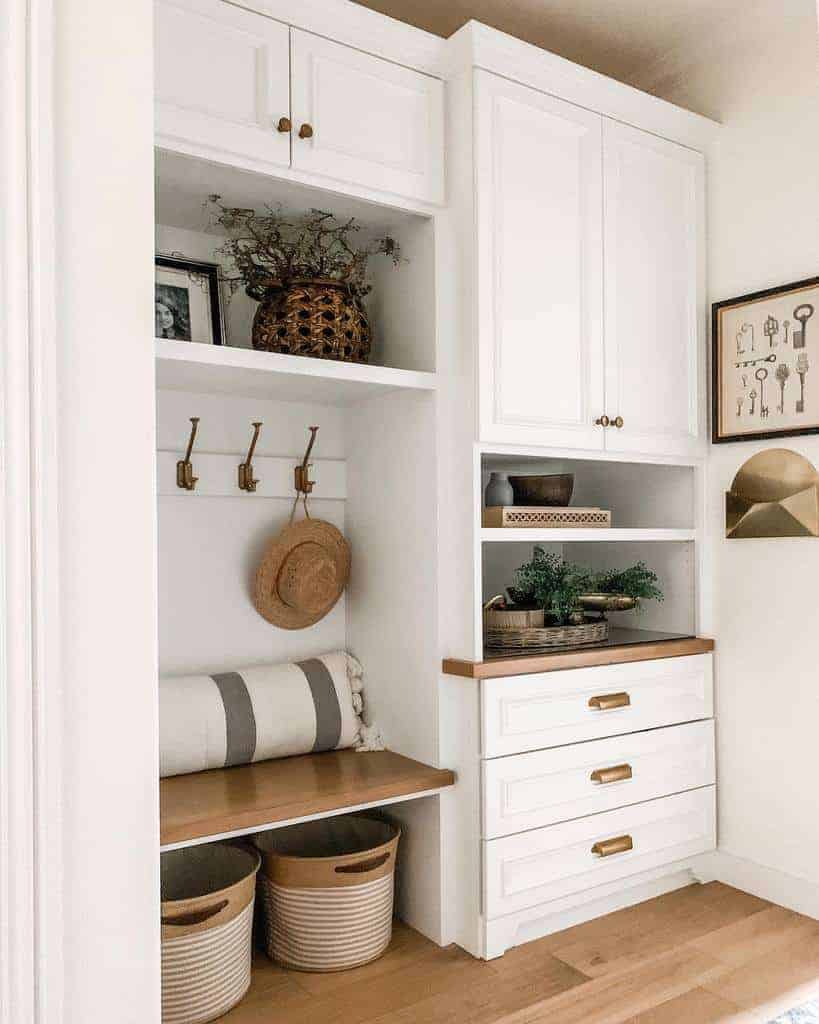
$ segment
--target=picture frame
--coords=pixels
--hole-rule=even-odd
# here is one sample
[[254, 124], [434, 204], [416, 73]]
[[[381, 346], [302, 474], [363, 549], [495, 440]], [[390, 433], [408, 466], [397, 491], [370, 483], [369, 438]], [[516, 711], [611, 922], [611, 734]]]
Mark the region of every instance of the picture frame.
[[712, 305], [712, 443], [755, 441], [819, 433], [819, 276], [717, 302]]
[[207, 344], [220, 345], [224, 343], [224, 323], [220, 291], [219, 264], [190, 259], [177, 254], [156, 254], [155, 259], [155, 337]]

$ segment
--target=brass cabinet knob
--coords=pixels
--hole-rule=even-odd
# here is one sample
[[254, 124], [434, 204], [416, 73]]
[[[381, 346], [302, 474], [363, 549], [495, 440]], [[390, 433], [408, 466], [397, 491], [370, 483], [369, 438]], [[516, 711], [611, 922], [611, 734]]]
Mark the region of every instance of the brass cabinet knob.
[[610, 710], [630, 706], [630, 695], [626, 692], [612, 693], [614, 694], [598, 695], [594, 696], [589, 699], [588, 704], [589, 708], [596, 710]]
[[595, 420], [595, 425], [601, 426], [605, 428], [610, 425], [610, 420], [607, 415], [603, 415]]
[[276, 128], [279, 133], [289, 133], [292, 128], [292, 124], [290, 118], [286, 117], [281, 117], [277, 123]]
[[308, 123], [303, 123], [300, 127], [298, 134], [300, 139], [308, 139], [313, 137], [314, 132], [312, 126]]
[[596, 842], [591, 849], [592, 854], [602, 857], [610, 856], [614, 854], [627, 852], [633, 850], [634, 846], [633, 839], [629, 834], [609, 839]]
[[618, 416], [610, 422], [618, 429], [624, 427], [624, 421], [622, 416]]
[[620, 781], [626, 781], [632, 779], [632, 767], [628, 764], [622, 764], [606, 768], [596, 769], [591, 772], [590, 779], [592, 782], [604, 785]]

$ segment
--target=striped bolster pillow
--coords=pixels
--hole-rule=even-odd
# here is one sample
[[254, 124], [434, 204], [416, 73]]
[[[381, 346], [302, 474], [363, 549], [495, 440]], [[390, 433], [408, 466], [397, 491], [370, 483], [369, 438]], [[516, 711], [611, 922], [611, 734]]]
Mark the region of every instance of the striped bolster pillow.
[[206, 675], [202, 674], [160, 678], [160, 777], [164, 777], [294, 755], [351, 747], [358, 741], [361, 722], [357, 711], [361, 709], [361, 665], [345, 651], [339, 651], [291, 664], [264, 665]]

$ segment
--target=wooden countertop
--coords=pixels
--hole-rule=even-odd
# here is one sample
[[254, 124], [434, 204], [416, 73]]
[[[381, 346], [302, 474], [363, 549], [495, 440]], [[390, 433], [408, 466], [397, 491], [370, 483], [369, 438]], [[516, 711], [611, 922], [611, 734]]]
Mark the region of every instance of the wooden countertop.
[[456, 777], [451, 770], [437, 769], [389, 751], [361, 752], [343, 750], [286, 758], [160, 779], [160, 838], [162, 846], [177, 845], [231, 833], [259, 831], [305, 818], [325, 816], [351, 808], [415, 797], [453, 785]]
[[586, 667], [593, 667], [707, 653], [714, 650], [713, 639], [612, 628], [609, 641], [605, 644], [592, 647], [527, 655], [490, 655], [479, 661], [444, 659], [442, 671], [446, 674], [477, 679], [494, 678]]

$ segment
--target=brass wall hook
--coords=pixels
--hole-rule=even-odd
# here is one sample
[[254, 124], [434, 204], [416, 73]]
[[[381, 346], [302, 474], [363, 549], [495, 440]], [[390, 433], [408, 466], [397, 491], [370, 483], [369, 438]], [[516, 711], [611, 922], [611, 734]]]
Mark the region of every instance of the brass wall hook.
[[311, 436], [301, 465], [295, 467], [294, 475], [295, 477], [295, 488], [298, 493], [306, 495], [312, 493], [314, 482], [309, 479], [309, 471], [311, 467], [309, 460], [316, 438], [319, 426], [312, 426], [309, 428]]
[[255, 492], [259, 480], [253, 477], [253, 472], [252, 459], [263, 422], [253, 422], [254, 432], [245, 461], [238, 466], [238, 485], [240, 489], [249, 492]]
[[191, 417], [190, 421], [192, 425], [186, 451], [185, 458], [177, 462], [177, 487], [190, 491], [193, 491], [199, 478], [193, 475], [193, 468], [191, 460], [191, 455], [197, 433], [199, 421], [199, 417]]

